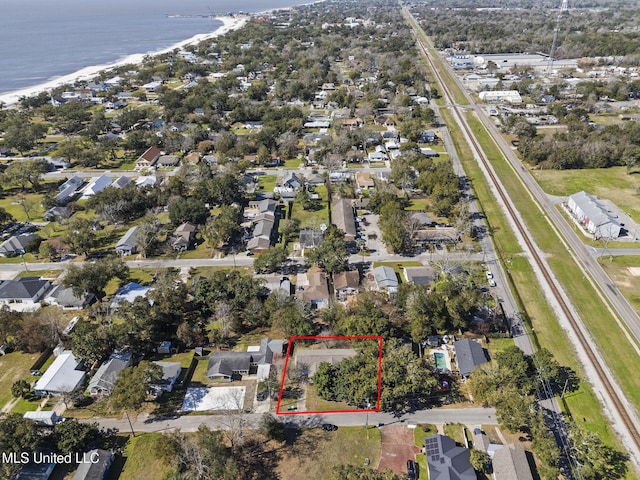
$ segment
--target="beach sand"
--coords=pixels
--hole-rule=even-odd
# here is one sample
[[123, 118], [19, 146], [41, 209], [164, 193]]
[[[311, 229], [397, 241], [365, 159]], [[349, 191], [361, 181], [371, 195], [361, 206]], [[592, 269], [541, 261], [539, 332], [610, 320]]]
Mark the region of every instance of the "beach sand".
[[161, 50], [150, 53], [130, 55], [120, 61], [109, 64], [98, 65], [84, 68], [73, 73], [51, 79], [49, 81], [30, 87], [0, 95], [0, 102], [8, 106], [15, 105], [22, 97], [29, 97], [48, 90], [67, 84], [72, 84], [78, 81], [89, 81], [101, 72], [115, 68], [127, 64], [140, 64], [146, 56], [163, 54], [179, 48], [223, 35], [229, 32], [243, 27], [248, 21], [250, 17], [246, 16], [223, 16], [215, 18], [223, 23], [223, 25], [211, 33], [205, 34], [200, 34]]

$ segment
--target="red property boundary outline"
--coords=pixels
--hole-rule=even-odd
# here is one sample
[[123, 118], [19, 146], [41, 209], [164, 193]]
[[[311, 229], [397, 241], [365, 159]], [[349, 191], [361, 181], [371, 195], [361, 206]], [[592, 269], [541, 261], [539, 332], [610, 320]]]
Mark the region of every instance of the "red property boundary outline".
[[[382, 368], [383, 340], [382, 336], [293, 336], [289, 338], [284, 369], [282, 377], [276, 410], [276, 415], [309, 415], [318, 414], [341, 413], [355, 413], [380, 412]], [[362, 340], [367, 339], [378, 340], [379, 346], [378, 369], [377, 399], [375, 408], [371, 409], [340, 410], [318, 411], [281, 411], [280, 409], [286, 375], [292, 347], [294, 341], [299, 340]]]

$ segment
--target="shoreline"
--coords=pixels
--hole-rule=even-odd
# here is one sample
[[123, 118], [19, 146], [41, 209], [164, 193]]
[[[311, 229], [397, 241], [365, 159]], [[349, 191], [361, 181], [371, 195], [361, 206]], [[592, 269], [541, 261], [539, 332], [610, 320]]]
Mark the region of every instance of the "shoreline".
[[228, 32], [242, 28], [249, 20], [249, 15], [231, 17], [227, 16], [214, 17], [217, 21], [221, 21], [222, 25], [210, 33], [198, 34], [187, 39], [153, 52], [132, 54], [114, 62], [81, 68], [72, 73], [51, 78], [46, 81], [36, 85], [0, 94], [0, 103], [4, 103], [5, 107], [13, 106], [19, 102], [21, 98], [34, 96], [40, 93], [63, 85], [72, 84], [78, 81], [87, 81], [92, 79], [102, 72], [128, 64], [140, 64], [145, 57], [160, 55], [185, 46], [197, 43], [224, 35]]

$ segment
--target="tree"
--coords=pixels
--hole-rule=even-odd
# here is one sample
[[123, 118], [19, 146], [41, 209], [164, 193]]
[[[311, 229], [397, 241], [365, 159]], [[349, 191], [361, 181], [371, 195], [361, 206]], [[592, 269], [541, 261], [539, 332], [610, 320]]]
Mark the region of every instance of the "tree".
[[475, 471], [481, 472], [485, 472], [488, 465], [490, 465], [491, 459], [489, 455], [485, 452], [472, 448], [470, 454], [470, 462]]
[[181, 198], [169, 204], [169, 217], [172, 224], [176, 226], [186, 222], [194, 223], [196, 225], [204, 223], [210, 213], [204, 202], [192, 197], [188, 197], [186, 198]]
[[97, 423], [88, 424], [79, 422], [75, 419], [67, 419], [66, 421], [56, 424], [54, 428], [54, 434], [57, 448], [61, 453], [66, 454], [80, 452], [84, 452], [90, 444], [99, 438]]
[[73, 253], [87, 255], [97, 244], [97, 239], [93, 222], [87, 218], [81, 217], [75, 217], [70, 220], [67, 233], [63, 236], [63, 240], [69, 247]]
[[160, 230], [161, 225], [158, 217], [153, 214], [147, 214], [138, 225], [136, 233], [136, 246], [144, 258], [146, 258], [149, 252], [154, 248], [157, 243], [157, 236]]
[[603, 480], [624, 478], [626, 474], [628, 457], [623, 453], [603, 443], [596, 434], [585, 430], [572, 423], [569, 427], [571, 443], [571, 452], [573, 457], [577, 463], [582, 478], [589, 480]]
[[51, 243], [47, 242], [42, 242], [39, 247], [38, 255], [42, 258], [49, 259], [52, 261], [56, 261], [60, 256], [58, 251]]
[[[34, 422], [28, 419], [24, 419], [21, 414], [11, 413], [0, 420], [0, 452], [33, 452], [41, 442], [41, 437]], [[0, 477], [5, 478], [9, 478], [21, 467], [20, 463], [6, 462], [0, 462]]]
[[209, 244], [214, 248], [227, 245], [231, 242], [234, 237], [240, 233], [241, 229], [239, 224], [241, 219], [241, 213], [239, 209], [233, 206], [222, 206], [219, 214], [214, 217], [209, 218], [203, 230], [203, 234]]
[[260, 273], [272, 273], [277, 271], [288, 258], [287, 252], [283, 246], [275, 246], [269, 248], [269, 249], [258, 254], [255, 258], [253, 266], [254, 266], [254, 270]]
[[26, 380], [22, 379], [13, 383], [11, 387], [11, 393], [14, 398], [25, 398], [31, 391], [31, 386]]
[[285, 425], [274, 417], [271, 413], [266, 413], [261, 417], [260, 427], [260, 431], [267, 439], [276, 441], [281, 442], [285, 440]]
[[221, 432], [211, 430], [202, 424], [193, 435], [186, 435], [179, 430], [162, 436], [159, 449], [167, 464], [176, 466], [176, 478], [199, 480], [217, 479], [222, 480], [236, 480], [238, 476], [238, 467], [232, 453], [232, 449], [226, 446]]
[[14, 221], [14, 217], [3, 208], [0, 207], [0, 227], [2, 227]]
[[118, 257], [111, 256], [100, 259], [93, 263], [86, 263], [81, 266], [75, 265], [70, 265], [62, 282], [66, 288], [72, 287], [75, 295], [80, 296], [86, 292], [93, 293], [99, 300], [104, 297], [104, 289], [108, 283], [112, 278], [127, 279], [129, 275], [129, 269], [125, 263]]
[[34, 191], [38, 189], [41, 177], [48, 171], [48, 163], [42, 159], [30, 159], [23, 161], [15, 161], [4, 171], [4, 181], [8, 184], [18, 184], [22, 191], [26, 190], [29, 183]]
[[[129, 411], [138, 412], [149, 395], [151, 385], [159, 383], [162, 379], [162, 371], [161, 367], [148, 361], [142, 361], [138, 366], [126, 368], [120, 372], [116, 381], [110, 400], [111, 405], [114, 410], [125, 410], [127, 417]], [[135, 434], [132, 427], [132, 433]]]
[[318, 265], [324, 271], [331, 274], [341, 272], [347, 269], [348, 255], [344, 239], [345, 233], [332, 224], [327, 229], [324, 233], [321, 244], [308, 252], [306, 256], [308, 262]]
[[21, 155], [25, 152], [34, 148], [37, 140], [43, 137], [47, 130], [47, 126], [43, 124], [34, 124], [26, 122], [28, 123], [14, 124], [7, 127], [4, 133], [4, 147], [11, 149], [15, 148]]
[[109, 351], [109, 345], [105, 328], [97, 324], [87, 321], [81, 320], [76, 326], [71, 334], [71, 339], [73, 343], [73, 351], [76, 356], [84, 361], [88, 366], [99, 361], [105, 357]]

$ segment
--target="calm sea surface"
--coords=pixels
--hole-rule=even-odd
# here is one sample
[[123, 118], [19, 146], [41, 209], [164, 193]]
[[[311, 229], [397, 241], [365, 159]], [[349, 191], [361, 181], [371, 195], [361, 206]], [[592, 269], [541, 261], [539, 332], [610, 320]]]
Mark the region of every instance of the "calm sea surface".
[[111, 63], [133, 54], [145, 54], [161, 50], [199, 34], [209, 33], [221, 26], [221, 22], [206, 18], [169, 18], [165, 15], [204, 15], [243, 11], [252, 12], [303, 4], [304, 0], [64, 0], [0, 0], [0, 94], [41, 84], [51, 78], [73, 73], [81, 68]]

